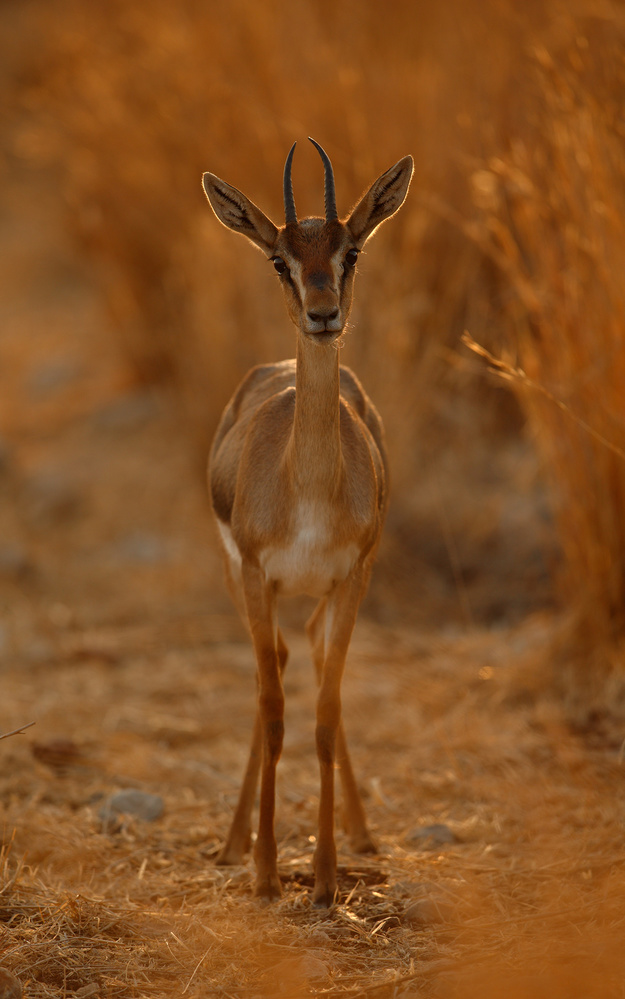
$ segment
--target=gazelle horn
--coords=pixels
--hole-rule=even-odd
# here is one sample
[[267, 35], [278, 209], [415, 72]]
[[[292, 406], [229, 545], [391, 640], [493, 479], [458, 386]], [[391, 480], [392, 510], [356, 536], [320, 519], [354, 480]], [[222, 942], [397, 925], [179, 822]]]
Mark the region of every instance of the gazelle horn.
[[325, 207], [326, 221], [329, 221], [338, 219], [336, 204], [335, 184], [333, 170], [329, 157], [321, 146], [313, 139], [309, 136], [309, 140], [315, 146], [319, 153], [324, 164], [325, 178]]
[[290, 150], [285, 163], [283, 184], [285, 215], [285, 220], [287, 224], [292, 223], [297, 223], [297, 217], [293, 189], [291, 173], [293, 156], [296, 144], [295, 141]]

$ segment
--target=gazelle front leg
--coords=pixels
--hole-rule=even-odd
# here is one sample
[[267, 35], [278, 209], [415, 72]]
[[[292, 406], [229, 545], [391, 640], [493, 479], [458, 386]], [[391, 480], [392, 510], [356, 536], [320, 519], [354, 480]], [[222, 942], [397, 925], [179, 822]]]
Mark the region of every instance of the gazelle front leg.
[[271, 900], [280, 896], [281, 890], [277, 869], [277, 848], [274, 829], [276, 767], [281, 754], [284, 728], [284, 700], [275, 621], [275, 592], [266, 582], [260, 568], [244, 563], [243, 570], [243, 582], [248, 619], [257, 662], [258, 676], [258, 720], [260, 728], [261, 754], [261, 784], [258, 834], [254, 850], [257, 877], [255, 891], [257, 896]]
[[[378, 850], [368, 830], [365, 812], [351, 762], [342, 719], [336, 737], [336, 746], [335, 761], [341, 781], [343, 796], [343, 817], [344, 829], [349, 838], [352, 850], [357, 853], [374, 853]], [[321, 683], [325, 654], [326, 602], [323, 598], [305, 626], [311, 645], [314, 666], [318, 685]]]
[[341, 748], [345, 749], [341, 726], [341, 705], [340, 690], [345, 661], [361, 598], [363, 582], [362, 566], [357, 566], [346, 581], [338, 585], [328, 600], [326, 611], [331, 616], [326, 643], [325, 656], [318, 693], [316, 739], [320, 771], [320, 796], [318, 837], [314, 860], [315, 882], [313, 901], [315, 905], [328, 907], [333, 904], [337, 890], [336, 875], [337, 862], [334, 835], [334, 769], [340, 732]]

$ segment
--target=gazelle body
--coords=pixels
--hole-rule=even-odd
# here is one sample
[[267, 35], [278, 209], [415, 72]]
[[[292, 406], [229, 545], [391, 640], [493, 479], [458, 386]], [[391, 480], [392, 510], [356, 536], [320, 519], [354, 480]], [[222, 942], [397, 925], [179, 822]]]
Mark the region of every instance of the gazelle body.
[[357, 254], [377, 226], [402, 206], [414, 168], [410, 156], [399, 161], [373, 184], [343, 223], [336, 213], [332, 168], [324, 151], [314, 142], [323, 159], [326, 179], [326, 217], [297, 220], [291, 182], [292, 148], [287, 159], [284, 178], [286, 225], [277, 227], [239, 191], [207, 172], [203, 178], [204, 190], [220, 222], [245, 235], [271, 259], [280, 276], [288, 311], [298, 331], [296, 359], [254, 368], [246, 376], [224, 412], [212, 446], [209, 471], [210, 492], [222, 542], [226, 577], [233, 598], [250, 631], [257, 660], [258, 708], [250, 756], [233, 822], [218, 862], [239, 863], [250, 842], [252, 812], [259, 772], [261, 776], [259, 827], [255, 847], [256, 895], [270, 899], [280, 895], [274, 827], [275, 769], [282, 749], [284, 700], [282, 681], [288, 651], [276, 622], [277, 597], [306, 593], [319, 601], [307, 625], [318, 682], [316, 740], [321, 782], [313, 901], [320, 905], [332, 905], [336, 891], [336, 853], [334, 841], [334, 766], [338, 763], [343, 787], [346, 828], [355, 851], [374, 851], [347, 750], [341, 719], [340, 687], [347, 651], [360, 602], [366, 590], [383, 523], [387, 497], [387, 469], [381, 419], [352, 371], [339, 365], [338, 342], [350, 313]]

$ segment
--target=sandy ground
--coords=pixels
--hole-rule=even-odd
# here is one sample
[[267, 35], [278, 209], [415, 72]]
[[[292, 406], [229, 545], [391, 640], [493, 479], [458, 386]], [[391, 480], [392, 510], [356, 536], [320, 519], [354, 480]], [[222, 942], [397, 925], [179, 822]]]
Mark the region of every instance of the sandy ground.
[[[1, 731], [35, 725], [0, 743], [0, 791], [4, 868], [0, 897], [2, 967], [17, 976], [27, 997], [285, 996], [598, 997], [625, 996], [622, 732], [618, 720], [606, 713], [578, 721], [540, 685], [561, 621], [549, 609], [490, 627], [433, 616], [376, 613], [395, 596], [379, 582], [354, 637], [344, 688], [345, 723], [380, 855], [358, 858], [339, 833], [340, 902], [330, 913], [315, 911], [309, 901], [318, 789], [314, 742], [314, 686], [298, 606], [287, 615], [288, 666], [286, 738], [278, 789], [278, 836], [284, 897], [268, 908], [252, 900], [252, 860], [240, 868], [217, 868], [212, 860], [228, 828], [246, 755], [254, 708], [252, 651], [222, 588], [215, 542], [200, 474], [166, 402], [130, 386], [105, 316], [48, 203], [35, 203], [27, 181], [3, 207], [1, 384], [0, 519]], [[110, 795], [125, 788], [161, 796], [163, 815], [153, 821], [102, 812]]]

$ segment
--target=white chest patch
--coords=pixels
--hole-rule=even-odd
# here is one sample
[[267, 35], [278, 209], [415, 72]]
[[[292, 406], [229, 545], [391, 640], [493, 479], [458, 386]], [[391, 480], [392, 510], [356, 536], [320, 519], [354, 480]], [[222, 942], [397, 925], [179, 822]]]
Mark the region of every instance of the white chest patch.
[[294, 596], [304, 594], [319, 598], [327, 594], [335, 583], [345, 579], [357, 561], [359, 547], [353, 543], [337, 548], [326, 506], [302, 502], [298, 508], [291, 537], [285, 545], [267, 547], [260, 553], [260, 564], [268, 579], [276, 583], [281, 594]]

